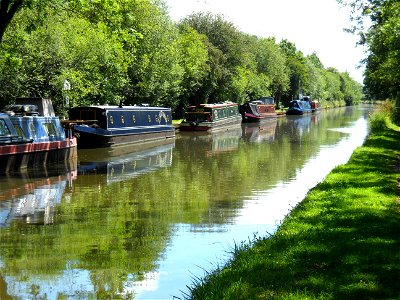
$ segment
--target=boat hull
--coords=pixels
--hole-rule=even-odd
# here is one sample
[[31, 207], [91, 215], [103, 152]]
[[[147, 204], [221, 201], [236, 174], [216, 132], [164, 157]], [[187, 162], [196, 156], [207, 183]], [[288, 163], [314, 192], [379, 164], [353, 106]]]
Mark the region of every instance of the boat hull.
[[93, 129], [89, 127], [85, 127], [75, 126], [74, 133], [77, 137], [78, 141], [78, 148], [85, 149], [96, 148], [115, 147], [132, 145], [164, 140], [174, 138], [175, 136], [175, 129], [170, 127], [164, 130], [156, 131], [151, 131], [143, 132], [131, 130], [132, 131], [127, 130], [126, 132], [121, 131], [118, 133], [112, 132], [108, 132], [103, 130]]
[[297, 110], [293, 109], [292, 110], [288, 110], [286, 113], [286, 115], [303, 115], [304, 113], [305, 112], [301, 110]]
[[313, 112], [313, 110], [311, 106], [310, 101], [302, 100], [292, 100], [289, 105], [289, 108], [287, 112], [286, 111], [286, 115], [301, 115], [311, 113]]
[[243, 116], [243, 122], [249, 123], [254, 122], [260, 122], [266, 119], [276, 118], [278, 117], [277, 113], [262, 114], [257, 116], [257, 115], [252, 114], [248, 113], [244, 113]]
[[182, 122], [179, 128], [181, 132], [182, 131], [211, 131], [215, 132], [216, 131], [223, 130], [228, 127], [240, 125], [242, 121], [242, 117], [239, 115], [236, 116], [231, 118], [218, 121], [204, 122]]
[[64, 163], [69, 160], [77, 157], [77, 142], [76, 138], [68, 138], [62, 141], [39, 142], [10, 145], [4, 145], [0, 146], [0, 173], [8, 173], [21, 170], [29, 167], [50, 165], [48, 164]]

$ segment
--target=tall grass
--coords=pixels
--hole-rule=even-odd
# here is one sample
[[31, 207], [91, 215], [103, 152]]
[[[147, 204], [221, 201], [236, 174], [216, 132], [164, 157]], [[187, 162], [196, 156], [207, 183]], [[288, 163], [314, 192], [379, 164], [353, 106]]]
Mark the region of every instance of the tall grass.
[[370, 114], [369, 122], [370, 130], [371, 133], [376, 133], [381, 131], [384, 130], [392, 125], [393, 117], [394, 119], [395, 106], [394, 102], [390, 100], [387, 100], [377, 105], [376, 109]]

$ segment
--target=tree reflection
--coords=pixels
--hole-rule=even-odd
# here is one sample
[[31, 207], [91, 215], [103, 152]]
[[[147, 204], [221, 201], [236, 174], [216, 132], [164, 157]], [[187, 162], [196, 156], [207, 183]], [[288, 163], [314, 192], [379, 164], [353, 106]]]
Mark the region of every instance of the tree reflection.
[[[164, 151], [154, 152], [150, 155], [134, 156], [130, 161], [125, 153], [121, 161], [97, 159], [102, 165], [80, 173], [70, 185], [67, 178], [56, 177], [63, 187], [60, 199], [53, 207], [52, 222], [39, 222], [29, 223], [22, 218], [12, 218], [0, 227], [0, 287], [14, 297], [50, 297], [51, 291], [59, 298], [70, 296], [88, 298], [135, 298], [133, 282], [147, 281], [147, 275], [157, 271], [158, 265], [174, 235], [177, 224], [189, 224], [193, 230], [204, 231], [212, 225], [231, 223], [243, 207], [244, 198], [258, 191], [264, 191], [280, 181], [292, 178], [305, 163], [305, 159], [316, 155], [321, 146], [334, 145], [344, 134], [327, 129], [344, 126], [357, 116], [347, 116], [347, 110], [333, 110], [328, 114], [297, 119], [285, 117], [265, 126], [266, 130], [240, 127], [238, 131], [233, 131], [201, 136], [197, 134], [179, 134], [173, 147], [166, 147]], [[1, 203], [1, 214], [13, 200], [2, 198]], [[110, 163], [114, 166], [114, 173], [110, 174]], [[5, 194], [2, 186], [0, 196]]]

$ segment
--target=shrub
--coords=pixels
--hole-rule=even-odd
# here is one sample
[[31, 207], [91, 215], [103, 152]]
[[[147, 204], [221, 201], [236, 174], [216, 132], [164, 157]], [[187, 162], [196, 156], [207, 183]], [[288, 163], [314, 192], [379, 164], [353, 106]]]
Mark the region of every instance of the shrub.
[[395, 106], [393, 102], [389, 100], [387, 100], [377, 105], [379, 106], [370, 114], [369, 120], [369, 124], [371, 133], [379, 132], [389, 127], [392, 122], [392, 118], [393, 120]]

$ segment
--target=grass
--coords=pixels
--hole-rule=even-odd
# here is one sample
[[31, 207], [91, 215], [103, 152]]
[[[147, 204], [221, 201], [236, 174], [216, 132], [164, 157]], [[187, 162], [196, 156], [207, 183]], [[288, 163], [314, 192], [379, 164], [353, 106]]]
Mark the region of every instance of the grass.
[[287, 217], [276, 233], [268, 237], [256, 238], [251, 242], [244, 243], [232, 249], [233, 257], [228, 263], [207, 274], [202, 278], [195, 278], [193, 284], [189, 289], [189, 294], [184, 296], [188, 299], [216, 299], [220, 300], [247, 299], [400, 299], [400, 209], [398, 180], [400, 168], [399, 160], [400, 142], [400, 134], [397, 127], [391, 126], [384, 128], [380, 126], [378, 131], [369, 136], [364, 145], [355, 150], [348, 164], [336, 167], [326, 179], [309, 192], [307, 196]]
[[178, 125], [184, 120], [182, 119], [173, 119], [172, 122], [173, 125]]

